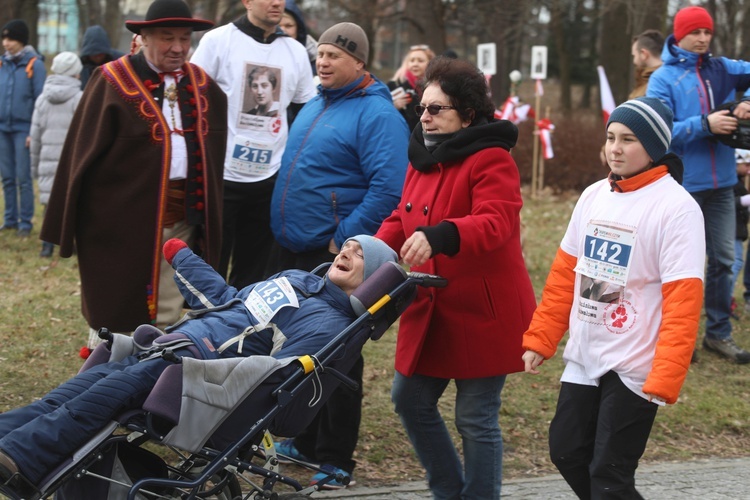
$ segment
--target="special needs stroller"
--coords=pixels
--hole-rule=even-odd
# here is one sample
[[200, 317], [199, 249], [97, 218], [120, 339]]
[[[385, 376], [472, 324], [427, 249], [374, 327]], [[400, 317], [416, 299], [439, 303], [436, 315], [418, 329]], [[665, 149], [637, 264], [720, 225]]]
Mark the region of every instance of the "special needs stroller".
[[[277, 359], [267, 355], [206, 361], [190, 358], [179, 358], [166, 349], [162, 355], [176, 362], [164, 371], [141, 409], [126, 412], [95, 436], [70, 459], [33, 488], [37, 492], [22, 498], [0, 485], [0, 491], [15, 499], [37, 500], [55, 495], [58, 500], [184, 498], [248, 499], [303, 498], [335, 479], [345, 483], [348, 479], [331, 474], [315, 485], [304, 487], [296, 480], [282, 474], [270, 434], [291, 437], [306, 428], [340, 382], [356, 390], [357, 384], [346, 376], [368, 339], [378, 340], [412, 301], [418, 287], [443, 287], [447, 281], [437, 276], [406, 272], [396, 263], [386, 262], [351, 294], [351, 302], [358, 318], [317, 353], [293, 358]], [[91, 365], [132, 354], [134, 342], [149, 344], [160, 332], [147, 326], [130, 337], [115, 334], [97, 348], [82, 369]], [[175, 456], [174, 463], [146, 449], [143, 445], [154, 442], [166, 446]], [[285, 492], [273, 491], [277, 485], [284, 485]]]

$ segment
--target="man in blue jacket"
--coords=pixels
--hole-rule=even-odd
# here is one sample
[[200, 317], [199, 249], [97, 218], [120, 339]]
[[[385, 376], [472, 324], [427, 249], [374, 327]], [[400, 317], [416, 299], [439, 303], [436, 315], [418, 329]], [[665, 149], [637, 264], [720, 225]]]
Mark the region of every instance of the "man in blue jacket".
[[[352, 23], [340, 23], [328, 29], [320, 36], [316, 62], [317, 74], [320, 79], [319, 94], [301, 109], [292, 127], [273, 194], [271, 208], [271, 226], [278, 245], [278, 263], [270, 265], [272, 270], [288, 268], [310, 269], [330, 259], [346, 239], [356, 234], [374, 234], [382, 222], [396, 207], [400, 198], [407, 165], [408, 131], [404, 120], [394, 107], [388, 88], [365, 69], [368, 60], [369, 42], [362, 28]], [[344, 388], [337, 389], [306, 432], [295, 440], [282, 443], [281, 453], [295, 457], [303, 456], [322, 465], [324, 469], [351, 476], [355, 464], [352, 455], [357, 443], [361, 412], [363, 360], [361, 356], [348, 375], [361, 384], [358, 393]], [[339, 483], [329, 483], [328, 487], [344, 486]]]
[[662, 55], [663, 64], [650, 78], [646, 96], [659, 98], [671, 108], [674, 114], [674, 124], [671, 151], [679, 155], [685, 166], [683, 185], [701, 206], [704, 215], [708, 264], [705, 281], [706, 332], [702, 347], [740, 364], [750, 363], [750, 353], [738, 346], [733, 339], [730, 319], [730, 305], [732, 294], [732, 266], [734, 258], [735, 216], [733, 187], [736, 182], [734, 150], [718, 141], [717, 135], [729, 134], [737, 128], [739, 119], [750, 119], [750, 102], [742, 102], [733, 110], [715, 110], [717, 106], [734, 101], [736, 92], [746, 92], [750, 86], [750, 63], [721, 57], [712, 57], [709, 50], [713, 32], [713, 20], [707, 11], [700, 7], [692, 6], [679, 10], [674, 19], [674, 33], [667, 38]]
[[[324, 277], [297, 270], [285, 271], [241, 290], [228, 285], [216, 271], [188, 248], [182, 240], [172, 239], [166, 242], [162, 253], [176, 271], [175, 280], [192, 310], [179, 322], [168, 329], [168, 334], [157, 338], [153, 345], [173, 349], [177, 355], [207, 359], [267, 355], [283, 358], [315, 353], [347, 327], [356, 317], [349, 300], [351, 293], [384, 262], [397, 260], [396, 253], [381, 241], [367, 235], [359, 235], [346, 241]], [[158, 356], [146, 359], [132, 354], [121, 361], [97, 365], [79, 374], [30, 405], [0, 415], [0, 483], [7, 483], [20, 494], [27, 493], [25, 484], [14, 474], [19, 473], [32, 484], [37, 484], [51, 471], [90, 439], [118, 414], [125, 410], [140, 407], [160, 375], [171, 363]]]
[[15, 19], [8, 22], [2, 29], [2, 44], [5, 52], [0, 60], [0, 172], [2, 179], [5, 204], [4, 218], [0, 231], [14, 230], [20, 237], [28, 237], [32, 228], [32, 220], [34, 213], [34, 197], [30, 161], [30, 130], [35, 101], [42, 91], [46, 77], [46, 71], [43, 59], [32, 46], [28, 45], [29, 29], [23, 20]]

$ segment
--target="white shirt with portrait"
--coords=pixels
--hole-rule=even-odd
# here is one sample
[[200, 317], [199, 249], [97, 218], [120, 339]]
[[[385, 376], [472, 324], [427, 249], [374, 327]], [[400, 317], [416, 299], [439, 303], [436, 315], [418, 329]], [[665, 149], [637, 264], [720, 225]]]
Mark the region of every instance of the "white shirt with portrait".
[[[215, 29], [205, 34], [191, 59], [192, 63], [199, 65], [214, 79], [228, 97], [228, 128], [224, 180], [244, 183], [261, 181], [272, 176], [279, 170], [288, 134], [286, 110], [290, 103], [304, 104], [316, 95], [307, 53], [304, 46], [292, 38], [281, 36], [269, 44], [259, 43], [231, 23]], [[276, 112], [269, 116], [250, 112], [257, 107], [247, 79], [250, 73], [255, 67], [261, 67], [273, 72], [277, 80], [272, 106]]]
[[560, 246], [563, 251], [577, 257], [575, 289], [569, 321], [570, 336], [563, 355], [566, 365], [561, 381], [585, 385], [598, 385], [599, 378], [610, 371], [616, 372], [627, 387], [644, 398], [642, 387], [652, 367], [662, 316], [662, 285], [673, 281], [704, 277], [705, 243], [702, 211], [691, 196], [669, 174], [633, 192], [612, 192], [607, 180], [598, 181], [584, 191], [575, 208], [565, 235]]

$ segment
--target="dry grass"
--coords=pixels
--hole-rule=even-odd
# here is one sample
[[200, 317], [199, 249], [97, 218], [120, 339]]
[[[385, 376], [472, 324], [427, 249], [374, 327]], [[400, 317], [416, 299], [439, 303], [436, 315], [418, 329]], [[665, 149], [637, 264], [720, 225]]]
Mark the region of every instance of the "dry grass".
[[[75, 259], [44, 259], [37, 257], [40, 247], [36, 231], [31, 238], [22, 241], [13, 234], [0, 233], [0, 292], [3, 306], [0, 315], [0, 410], [4, 411], [28, 403], [76, 373], [81, 363], [77, 354], [87, 337], [85, 322], [81, 319], [78, 275]], [[676, 405], [660, 410], [644, 460], [650, 462], [680, 460], [713, 456], [732, 457], [747, 455], [750, 444], [750, 387], [747, 383], [750, 366], [734, 365], [701, 351], [700, 362], [692, 366], [680, 400]], [[359, 464], [356, 474], [359, 484], [382, 485], [423, 478], [423, 473], [390, 403], [390, 390], [396, 333], [394, 328], [379, 341], [369, 343], [365, 349], [365, 406], [359, 446], [356, 455]], [[510, 376], [503, 394], [503, 406], [500, 417], [505, 439], [505, 478], [529, 477], [554, 472], [547, 456], [547, 428], [554, 412], [562, 364], [558, 357], [544, 364], [543, 374], [536, 377], [521, 374]], [[527, 195], [523, 211], [524, 245], [528, 268], [538, 296], [575, 201], [575, 195], [554, 195], [550, 189], [532, 201]], [[735, 337], [741, 345], [750, 346], [749, 317], [735, 324]], [[452, 430], [452, 385], [440, 404]]]

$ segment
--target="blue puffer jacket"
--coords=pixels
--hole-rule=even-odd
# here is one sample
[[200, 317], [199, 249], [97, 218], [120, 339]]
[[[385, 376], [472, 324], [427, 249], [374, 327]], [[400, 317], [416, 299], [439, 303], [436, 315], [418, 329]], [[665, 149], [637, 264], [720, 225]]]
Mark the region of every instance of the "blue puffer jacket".
[[382, 82], [367, 75], [340, 89], [326, 89], [319, 85], [319, 94], [304, 106], [292, 125], [273, 194], [271, 209], [271, 227], [279, 244], [296, 253], [327, 247], [332, 237], [339, 248], [347, 238], [359, 234], [374, 234], [382, 222], [395, 208], [399, 202], [407, 165], [408, 132], [404, 121], [393, 105], [390, 93]]
[[[257, 283], [239, 290], [226, 284], [222, 277], [188, 248], [183, 248], [174, 255], [172, 266], [176, 271], [175, 279], [191, 310], [187, 316], [166, 331], [186, 334], [201, 352], [203, 359], [242, 357], [253, 355], [271, 355], [278, 358], [315, 353], [349, 325], [356, 317], [346, 293], [328, 280], [310, 273], [296, 270], [286, 271], [271, 277], [269, 281]], [[291, 306], [278, 309], [265, 327], [253, 328], [260, 321], [245, 305], [256, 286], [261, 292], [257, 295], [264, 300], [263, 309], [272, 310], [285, 301], [271, 279], [285, 277], [293, 289], [299, 304], [298, 309]], [[232, 339], [236, 340], [222, 349], [223, 345]]]
[[671, 151], [681, 157], [685, 167], [683, 185], [688, 192], [696, 192], [711, 189], [731, 187], [736, 183], [736, 169], [733, 149], [718, 142], [708, 127], [707, 114], [721, 104], [735, 100], [735, 91], [746, 92], [750, 86], [750, 63], [721, 57], [712, 57], [708, 54], [702, 55], [684, 50], [677, 45], [673, 34], [667, 38], [662, 54], [663, 65], [651, 75], [647, 90], [647, 96], [659, 98], [671, 108], [674, 114], [674, 124]]
[[[13, 58], [6, 52], [2, 57], [0, 69], [0, 132], [10, 133], [21, 132], [29, 132], [36, 99], [41, 94], [46, 77], [46, 71], [42, 57], [31, 47], [27, 45]], [[27, 66], [34, 56], [36, 59], [27, 72]]]

